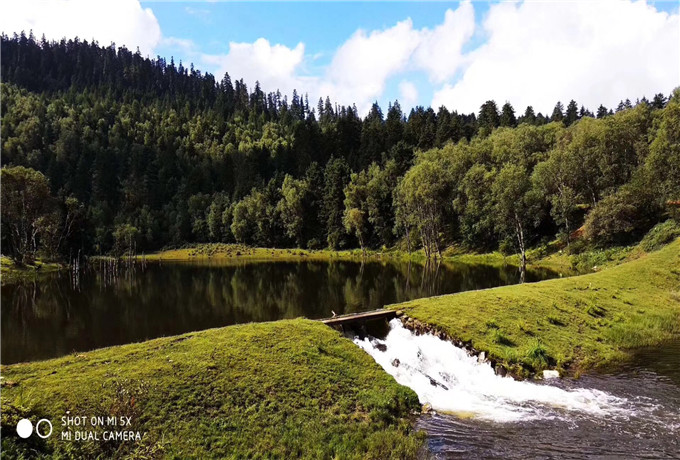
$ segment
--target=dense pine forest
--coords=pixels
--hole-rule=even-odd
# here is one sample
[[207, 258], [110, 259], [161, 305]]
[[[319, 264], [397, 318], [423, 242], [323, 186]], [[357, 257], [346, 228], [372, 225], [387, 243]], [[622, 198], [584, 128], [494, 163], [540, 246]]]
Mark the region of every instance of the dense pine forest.
[[148, 59], [126, 49], [75, 40], [51, 42], [24, 35], [2, 38], [2, 251], [25, 263], [38, 255], [55, 258], [89, 254], [119, 253], [131, 249], [140, 252], [199, 242], [235, 242], [266, 247], [341, 248], [423, 248], [428, 257], [436, 257], [452, 243], [471, 249], [515, 252], [559, 238], [568, 246], [576, 233], [580, 244], [609, 245], [634, 241], [659, 222], [676, 217], [680, 196], [680, 90], [668, 96], [661, 93], [633, 102], [624, 99], [616, 108], [599, 107], [593, 112], [574, 101], [557, 103], [551, 115], [536, 114], [531, 106], [517, 114], [510, 103], [486, 102], [475, 115], [417, 106], [406, 115], [396, 100], [384, 111], [376, 102], [364, 118], [354, 107], [336, 105], [328, 98], [310, 102], [303, 91], [288, 96], [251, 87], [227, 74], [219, 82], [213, 75], [160, 58]]

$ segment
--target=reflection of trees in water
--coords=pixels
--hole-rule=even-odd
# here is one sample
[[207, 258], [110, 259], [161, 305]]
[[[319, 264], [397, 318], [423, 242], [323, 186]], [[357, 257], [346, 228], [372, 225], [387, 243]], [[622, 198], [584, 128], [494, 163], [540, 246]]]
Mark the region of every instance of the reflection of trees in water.
[[56, 274], [44, 277], [40, 282], [21, 283], [2, 287], [2, 353], [3, 363], [48, 357], [55, 353], [64, 354], [69, 352], [69, 339], [77, 335], [81, 327], [81, 318], [72, 314], [70, 291], [70, 277]]
[[[78, 288], [73, 291], [70, 276], [55, 275], [37, 283], [2, 287], [2, 344], [4, 361], [45, 358], [70, 352], [237, 323], [299, 317], [318, 318], [331, 316], [331, 310], [339, 314], [379, 308], [385, 305], [417, 298], [518, 282], [517, 267], [497, 267], [460, 264], [433, 264], [335, 261], [330, 262], [270, 263], [247, 263], [229, 266], [190, 264], [149, 264], [146, 268], [130, 266], [116, 275], [109, 269], [104, 273], [95, 267], [82, 273]], [[527, 278], [545, 277], [546, 273], [529, 273]]]

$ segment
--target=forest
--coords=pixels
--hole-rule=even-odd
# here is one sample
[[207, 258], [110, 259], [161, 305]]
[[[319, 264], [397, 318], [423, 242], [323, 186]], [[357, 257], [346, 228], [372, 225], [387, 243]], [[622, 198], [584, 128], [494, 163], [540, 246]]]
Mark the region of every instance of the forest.
[[60, 258], [131, 251], [139, 253], [203, 242], [232, 242], [265, 247], [422, 249], [428, 258], [439, 257], [445, 248], [454, 244], [472, 250], [497, 250], [524, 255], [527, 248], [559, 239], [576, 252], [574, 240], [597, 246], [624, 244], [639, 238], [655, 224], [680, 215], [680, 90], [621, 102], [616, 108], [599, 107], [593, 112], [571, 100], [565, 105], [558, 101], [551, 115], [535, 113], [531, 105], [517, 114], [509, 102], [486, 101], [475, 115], [417, 106], [406, 114], [395, 100], [384, 112], [376, 102], [363, 119], [354, 106], [339, 106], [327, 98], [310, 103], [305, 93], [264, 92], [257, 83], [253, 89], [226, 74], [219, 82], [213, 75], [160, 58], [149, 59], [127, 49], [76, 40], [47, 41], [26, 34], [2, 37], [2, 252], [23, 264], [38, 256]]

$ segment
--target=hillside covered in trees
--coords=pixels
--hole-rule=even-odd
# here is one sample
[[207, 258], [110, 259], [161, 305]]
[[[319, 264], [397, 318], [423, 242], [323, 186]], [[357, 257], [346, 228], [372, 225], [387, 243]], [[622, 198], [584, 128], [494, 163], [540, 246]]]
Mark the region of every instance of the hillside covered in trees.
[[376, 102], [363, 119], [355, 107], [338, 106], [328, 99], [310, 102], [304, 93], [266, 93], [257, 85], [250, 91], [242, 80], [232, 81], [228, 74], [218, 81], [212, 75], [160, 58], [150, 60], [128, 50], [79, 41], [48, 42], [24, 36], [2, 37], [2, 250], [22, 262], [42, 251], [49, 256], [118, 253], [131, 248], [139, 252], [198, 242], [235, 242], [268, 247], [341, 248], [422, 247], [430, 258], [451, 243], [474, 249], [518, 251], [559, 237], [569, 244], [569, 235], [582, 226], [587, 240], [596, 245], [624, 243], [639, 237], [655, 224], [675, 215], [680, 198], [680, 92], [630, 102], [625, 99], [614, 110], [600, 106], [594, 113], [572, 101], [558, 104], [548, 117], [528, 107], [518, 116], [510, 103], [485, 102], [477, 114], [462, 114], [445, 109], [416, 107], [406, 115], [396, 101], [383, 112]]

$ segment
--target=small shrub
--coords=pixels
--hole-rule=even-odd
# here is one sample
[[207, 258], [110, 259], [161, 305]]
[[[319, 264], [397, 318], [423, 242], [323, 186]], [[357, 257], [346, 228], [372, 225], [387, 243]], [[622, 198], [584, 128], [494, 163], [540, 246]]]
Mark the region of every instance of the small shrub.
[[653, 227], [645, 236], [641, 242], [640, 245], [643, 250], [649, 252], [659, 249], [666, 244], [672, 242], [675, 238], [680, 237], [680, 224], [672, 219], [670, 219]]
[[517, 326], [520, 332], [522, 332], [527, 335], [532, 336], [536, 335], [535, 334], [524, 320], [521, 320], [517, 322]]
[[550, 357], [546, 349], [540, 342], [541, 341], [536, 340], [530, 347], [527, 352], [526, 356], [528, 364], [535, 368], [540, 368], [547, 367], [550, 361]]
[[318, 239], [314, 238], [311, 238], [307, 243], [307, 248], [313, 250], [321, 249], [322, 248], [322, 244], [321, 243]]
[[625, 243], [629, 243], [640, 237], [653, 225], [659, 214], [659, 210], [655, 203], [655, 197], [647, 190], [637, 184], [630, 183], [623, 186], [613, 194], [607, 196], [598, 202], [587, 215], [584, 224], [584, 236], [590, 241], [602, 246]]
[[514, 342], [510, 339], [498, 329], [493, 329], [490, 335], [491, 337], [491, 341], [494, 343], [505, 346], [514, 346]]
[[587, 250], [589, 248], [587, 240], [583, 239], [579, 239], [572, 241], [570, 244], [569, 250], [569, 254], [575, 255], [580, 254]]
[[516, 252], [515, 249], [514, 243], [509, 239], [505, 239], [499, 243], [499, 251], [502, 255], [506, 256], [514, 254]]

